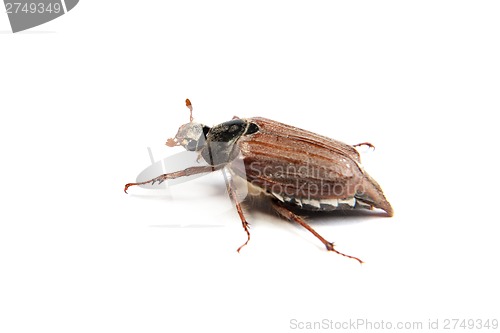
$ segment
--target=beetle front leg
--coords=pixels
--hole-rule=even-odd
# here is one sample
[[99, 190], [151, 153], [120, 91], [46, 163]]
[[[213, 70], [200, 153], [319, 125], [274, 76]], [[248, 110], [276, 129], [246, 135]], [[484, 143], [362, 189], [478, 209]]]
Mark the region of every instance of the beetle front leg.
[[297, 223], [309, 231], [323, 243], [328, 251], [331, 251], [346, 257], [356, 260], [362, 265], [363, 261], [356, 257], [345, 254], [338, 251], [334, 249], [334, 243], [329, 242], [318, 233], [309, 225], [307, 224], [305, 220], [277, 202], [273, 201], [273, 207], [279, 215], [286, 219]]
[[170, 173], [164, 174], [152, 179], [147, 181], [134, 183], [130, 183], [126, 184], [124, 190], [126, 194], [128, 189], [131, 186], [148, 184], [149, 183], [153, 184], [157, 182], [160, 184], [164, 181], [169, 179], [173, 179], [185, 176], [188, 176], [202, 173], [206, 173], [215, 171], [219, 170], [225, 166], [224, 165], [214, 166], [207, 165], [209, 166], [202, 166], [192, 167], [182, 170]]

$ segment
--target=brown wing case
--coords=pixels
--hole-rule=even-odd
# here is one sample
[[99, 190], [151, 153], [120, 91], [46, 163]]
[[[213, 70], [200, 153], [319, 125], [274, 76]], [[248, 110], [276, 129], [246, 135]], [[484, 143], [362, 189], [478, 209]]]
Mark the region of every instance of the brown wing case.
[[354, 197], [369, 205], [385, 210], [388, 214], [392, 216], [392, 208], [384, 196], [380, 186], [362, 169], [359, 154], [353, 146], [301, 129], [264, 118], [251, 118], [247, 120], [258, 125], [259, 129], [257, 133], [241, 137], [238, 141], [238, 147], [244, 160], [245, 170], [234, 171], [251, 183], [271, 193], [286, 198], [294, 198], [300, 200], [309, 200], [348, 199]]

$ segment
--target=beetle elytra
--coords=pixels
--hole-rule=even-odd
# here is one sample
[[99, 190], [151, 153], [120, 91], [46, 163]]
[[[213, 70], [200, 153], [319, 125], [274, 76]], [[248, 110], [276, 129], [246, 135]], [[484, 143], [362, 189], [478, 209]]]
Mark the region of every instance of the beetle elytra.
[[323, 243], [327, 250], [356, 260], [362, 263], [360, 259], [337, 251], [332, 243], [328, 241], [319, 234], [300, 216], [294, 211], [324, 211], [379, 208], [385, 211], [388, 216], [393, 216], [393, 210], [377, 182], [366, 173], [362, 167], [359, 154], [355, 147], [362, 145], [373, 146], [369, 143], [350, 145], [304, 130], [261, 117], [242, 119], [235, 117], [231, 120], [211, 127], [193, 121], [191, 101], [186, 100], [186, 105], [190, 110], [190, 122], [181, 126], [174, 139], [168, 139], [166, 146], [182, 146], [187, 150], [197, 152], [208, 164], [161, 175], [145, 182], [129, 183], [125, 185], [125, 193], [130, 186], [161, 182], [170, 179], [196, 174], [212, 172], [223, 169], [228, 171], [231, 177], [226, 180], [228, 193], [233, 201], [247, 236], [246, 242], [238, 248], [238, 252], [250, 239], [248, 224], [237, 196], [235, 183], [235, 179], [243, 179], [247, 185], [271, 200], [272, 207], [281, 217], [297, 223], [309, 231]]

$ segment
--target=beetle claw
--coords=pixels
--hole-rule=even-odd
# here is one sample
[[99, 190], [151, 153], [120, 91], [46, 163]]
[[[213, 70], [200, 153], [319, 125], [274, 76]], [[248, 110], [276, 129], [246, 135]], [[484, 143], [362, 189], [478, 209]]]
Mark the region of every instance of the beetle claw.
[[334, 243], [332, 242], [328, 242], [325, 244], [327, 251], [335, 251], [334, 248]]
[[365, 142], [361, 143], [353, 145], [353, 147], [366, 146], [374, 151], [375, 150], [375, 146], [372, 144], [368, 142]]
[[356, 260], [361, 264], [365, 263], [364, 262], [358, 258], [356, 257], [345, 254], [334, 249], [334, 243], [332, 242], [326, 242], [325, 245], [328, 251], [331, 251], [343, 256]]

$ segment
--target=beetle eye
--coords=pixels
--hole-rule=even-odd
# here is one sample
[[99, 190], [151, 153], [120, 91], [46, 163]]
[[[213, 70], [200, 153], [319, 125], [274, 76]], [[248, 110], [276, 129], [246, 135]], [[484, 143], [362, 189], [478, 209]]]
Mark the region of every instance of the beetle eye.
[[246, 135], [252, 134], [257, 132], [258, 130], [259, 132], [259, 127], [254, 123], [250, 123], [245, 134]]
[[205, 139], [206, 139], [209, 132], [211, 128], [207, 126], [204, 125], [203, 128], [203, 132]]
[[188, 144], [185, 147], [186, 150], [191, 151], [195, 151], [198, 145], [198, 142], [194, 140], [189, 140]]

